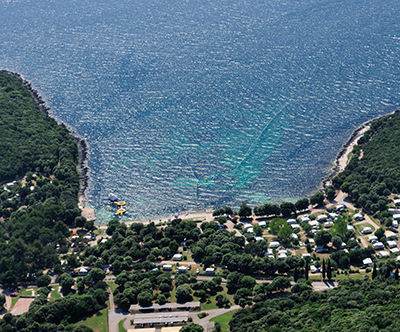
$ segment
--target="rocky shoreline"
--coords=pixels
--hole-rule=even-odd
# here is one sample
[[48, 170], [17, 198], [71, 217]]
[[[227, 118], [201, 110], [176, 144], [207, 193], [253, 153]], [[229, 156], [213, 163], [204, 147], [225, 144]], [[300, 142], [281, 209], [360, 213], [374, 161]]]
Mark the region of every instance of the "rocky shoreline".
[[[352, 153], [352, 148], [357, 142], [359, 138], [363, 136], [365, 132], [369, 129], [371, 123], [378, 119], [388, 115], [389, 114], [384, 114], [377, 117], [367, 121], [355, 129], [347, 141], [342, 147], [337, 155], [335, 159], [335, 166], [332, 167], [331, 172], [327, 176], [322, 179], [322, 188], [325, 188], [331, 184], [334, 177], [342, 171], [344, 170], [348, 156]], [[395, 111], [388, 113], [391, 114], [395, 112]]]
[[[77, 167], [79, 173], [80, 181], [79, 197], [79, 202], [80, 207], [85, 207], [86, 203], [86, 191], [89, 185], [89, 170], [88, 164], [89, 152], [88, 145], [85, 139], [81, 137], [77, 134], [72, 131], [65, 123], [61, 122], [57, 119], [55, 119], [61, 126], [67, 129], [77, 145], [79, 153], [79, 159]], [[49, 116], [54, 118], [51, 113], [51, 109], [46, 104], [42, 97], [37, 90], [33, 88], [31, 83], [23, 78], [20, 74], [4, 70], [6, 72], [12, 75], [21, 79], [24, 86], [30, 93], [34, 99], [39, 109], [44, 113]]]

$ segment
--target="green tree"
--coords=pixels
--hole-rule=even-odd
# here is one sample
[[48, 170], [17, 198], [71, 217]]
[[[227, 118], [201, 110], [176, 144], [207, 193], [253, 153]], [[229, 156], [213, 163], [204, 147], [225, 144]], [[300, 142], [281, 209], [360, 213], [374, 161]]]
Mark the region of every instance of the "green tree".
[[309, 265], [308, 260], [306, 260], [305, 269], [305, 279], [308, 280], [309, 278]]
[[218, 223], [221, 224], [225, 224], [227, 221], [227, 217], [225, 216], [219, 216], [218, 219]]
[[319, 206], [323, 205], [325, 197], [323, 193], [321, 192], [316, 192], [310, 199], [310, 203], [311, 205], [315, 205]]
[[344, 216], [340, 215], [337, 219], [334, 224], [330, 230], [332, 236], [340, 236], [342, 239], [346, 237], [347, 228], [347, 224]]
[[294, 282], [298, 282], [297, 281], [299, 278], [298, 268], [295, 268], [294, 271], [294, 276], [293, 274]]
[[332, 274], [331, 261], [332, 260], [328, 259], [327, 268], [327, 279], [330, 280], [332, 279]]
[[270, 223], [269, 226], [270, 229], [272, 234], [274, 235], [278, 235], [280, 229], [286, 225], [287, 225], [287, 223], [285, 219], [277, 218], [273, 218]]
[[280, 209], [283, 217], [288, 217], [293, 214], [296, 213], [296, 209], [295, 204], [294, 204], [291, 202], [282, 202], [280, 206]]
[[251, 207], [246, 204], [247, 203], [242, 203], [239, 209], [238, 214], [241, 218], [246, 218], [252, 215], [252, 211]]
[[295, 208], [296, 206], [297, 211], [302, 211], [307, 210], [310, 204], [310, 203], [308, 198], [301, 198], [303, 199], [299, 199], [295, 204]]
[[292, 228], [286, 223], [280, 228], [278, 233], [278, 237], [284, 241], [288, 241], [290, 237], [290, 236], [293, 232]]
[[375, 279], [377, 276], [377, 270], [376, 263], [373, 264], [372, 279]]
[[204, 330], [204, 329], [201, 325], [197, 324], [191, 322], [184, 326], [178, 331], [181, 332], [203, 332]]
[[75, 217], [74, 223], [75, 227], [79, 228], [83, 228], [86, 222], [87, 221], [85, 217], [81, 216], [76, 216], [78, 217]]
[[36, 282], [38, 287], [46, 287], [50, 284], [51, 280], [50, 276], [45, 274], [43, 274], [43, 275], [37, 278]]
[[325, 280], [326, 276], [326, 268], [325, 259], [323, 259], [322, 274], [323, 280]]
[[0, 294], [0, 308], [3, 308], [5, 303], [6, 303], [6, 296], [4, 294]]
[[175, 294], [177, 301], [178, 302], [180, 303], [190, 301], [192, 300], [192, 295], [191, 297], [192, 292], [192, 288], [188, 285], [186, 284], [182, 284], [184, 285], [181, 285], [176, 288], [176, 292]]
[[334, 199], [336, 195], [336, 191], [334, 186], [332, 185], [331, 185], [325, 188], [325, 190], [326, 198], [331, 201], [332, 200]]
[[337, 250], [341, 248], [342, 242], [342, 240], [340, 236], [335, 236], [332, 238], [332, 242], [333, 248], [334, 246]]
[[316, 245], [321, 246], [326, 246], [331, 240], [332, 236], [330, 232], [325, 230], [320, 230], [322, 231], [318, 231], [315, 235], [315, 238], [314, 238]]
[[137, 297], [137, 298], [139, 305], [144, 306], [142, 307], [150, 306], [152, 303], [152, 299], [153, 297], [151, 292], [147, 290], [140, 292]]
[[71, 289], [71, 288], [75, 283], [75, 282], [71, 275], [67, 273], [63, 273], [60, 277], [59, 275], [58, 281], [62, 289], [63, 294], [64, 293], [68, 293]]

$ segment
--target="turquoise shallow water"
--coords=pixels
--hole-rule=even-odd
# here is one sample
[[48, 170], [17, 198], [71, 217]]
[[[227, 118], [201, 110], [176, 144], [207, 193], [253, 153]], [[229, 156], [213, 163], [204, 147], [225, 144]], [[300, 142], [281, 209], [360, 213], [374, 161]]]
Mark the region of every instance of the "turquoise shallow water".
[[277, 1], [268, 0], [190, 1], [159, 0], [147, 1], [88, 1], [0, 0], [0, 67], [20, 73], [42, 93], [56, 117], [67, 124], [88, 141], [90, 152], [91, 181], [88, 191], [89, 204], [97, 209], [97, 217], [106, 222], [113, 214], [104, 210], [109, 192], [114, 192], [127, 202], [127, 219], [147, 219], [152, 216], [164, 216], [178, 211], [225, 205], [237, 206], [244, 201], [254, 205], [304, 197], [316, 190], [331, 167], [336, 155], [353, 130], [365, 121], [398, 108], [400, 100], [400, 25], [399, 21], [400, 3], [394, 0], [380, 1], [323, 1], [319, 0]]

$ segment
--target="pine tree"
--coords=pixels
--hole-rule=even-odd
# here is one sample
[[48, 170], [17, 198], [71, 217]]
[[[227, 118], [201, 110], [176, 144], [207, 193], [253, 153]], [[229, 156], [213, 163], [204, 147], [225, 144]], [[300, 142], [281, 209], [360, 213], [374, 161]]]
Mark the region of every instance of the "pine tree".
[[328, 280], [331, 280], [332, 278], [332, 274], [331, 263], [330, 259], [328, 259], [327, 268], [327, 276]]
[[377, 276], [376, 262], [375, 264], [374, 262], [372, 274], [372, 279], [375, 279]]
[[325, 259], [323, 259], [322, 270], [322, 275], [324, 281], [326, 277], [326, 268]]

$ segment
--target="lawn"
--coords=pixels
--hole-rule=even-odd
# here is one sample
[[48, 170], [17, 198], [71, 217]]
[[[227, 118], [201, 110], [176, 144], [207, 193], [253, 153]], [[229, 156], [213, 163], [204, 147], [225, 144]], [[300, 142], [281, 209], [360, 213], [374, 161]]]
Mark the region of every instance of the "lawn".
[[114, 293], [115, 289], [119, 286], [114, 282], [108, 282], [108, 284], [110, 288], [112, 293]]
[[32, 290], [36, 291], [35, 292], [35, 296], [36, 295], [38, 288], [36, 287], [30, 287], [26, 289], [21, 289], [19, 293], [19, 295], [28, 296], [32, 296]]
[[[108, 330], [108, 310], [109, 309], [105, 308], [90, 317], [88, 317], [76, 323], [76, 325], [84, 325], [93, 329], [94, 331], [99, 332], [107, 332]], [[124, 330], [119, 330], [122, 331]]]
[[57, 286], [54, 288], [52, 288], [50, 295], [50, 300], [56, 300], [60, 298], [61, 298], [61, 296], [58, 291], [58, 287]]
[[213, 318], [209, 321], [221, 323], [220, 324], [221, 326], [221, 332], [229, 332], [229, 326], [228, 324], [234, 314], [237, 310], [234, 310]]
[[[362, 236], [367, 235], [361, 232], [364, 227], [370, 227], [372, 229], [372, 233], [371, 233], [372, 235], [375, 231], [375, 229], [371, 224], [367, 223], [361, 223], [363, 224], [354, 225], [354, 226], [357, 230]], [[369, 233], [368, 235], [370, 235]]]
[[[215, 299], [218, 294], [220, 294], [226, 298], [228, 298], [233, 306], [234, 302], [234, 299], [233, 301], [234, 294], [228, 294], [228, 292], [225, 284], [220, 286], [224, 289], [220, 292], [219, 292], [215, 295], [210, 297], [209, 299], [210, 303], [205, 302], [201, 303], [201, 310], [207, 310], [216, 309], [220, 308], [216, 305], [216, 301]], [[198, 297], [194, 297], [193, 300], [196, 301], [200, 301], [200, 298]]]
[[18, 300], [20, 296], [20, 294], [17, 295], [19, 296], [13, 297], [12, 298], [12, 302], [10, 310], [11, 312], [11, 310], [14, 306], [15, 304]]
[[125, 320], [126, 319], [122, 320], [118, 323], [118, 326], [119, 332], [124, 332], [128, 331], [123, 327], [123, 325], [125, 321]]

